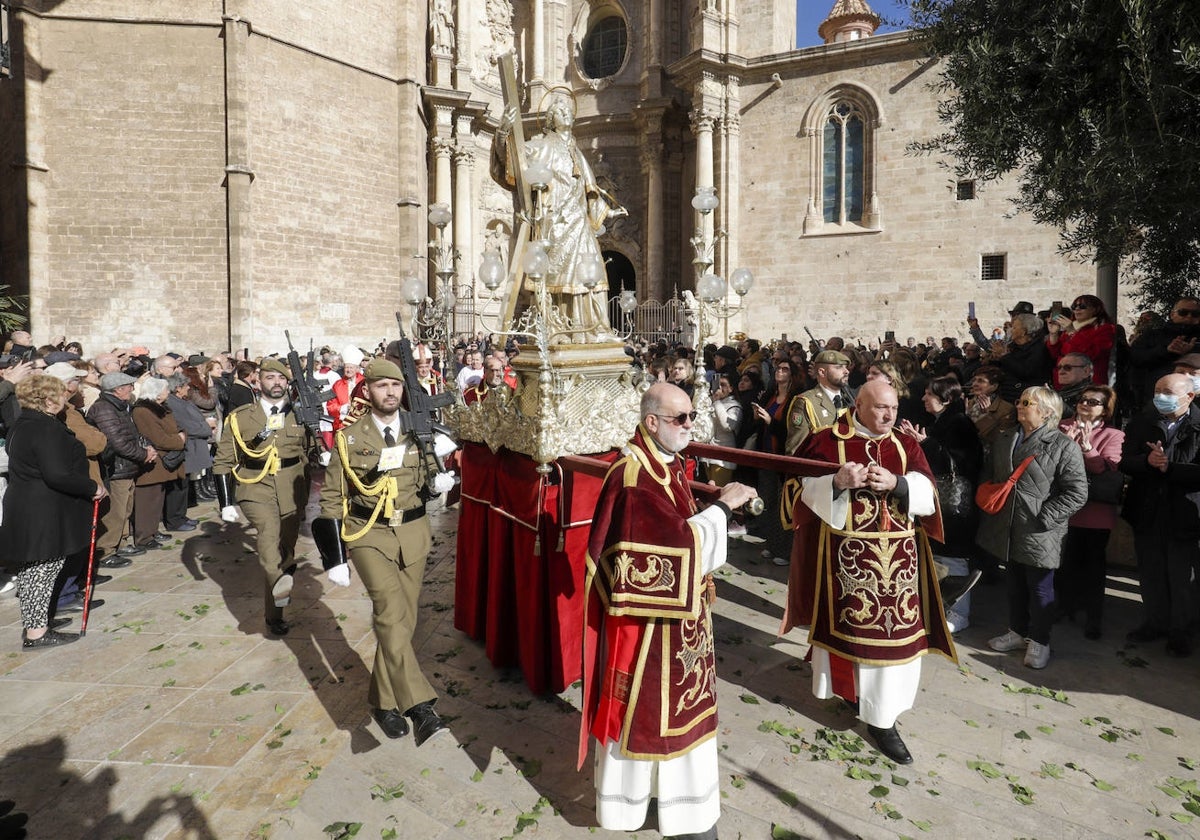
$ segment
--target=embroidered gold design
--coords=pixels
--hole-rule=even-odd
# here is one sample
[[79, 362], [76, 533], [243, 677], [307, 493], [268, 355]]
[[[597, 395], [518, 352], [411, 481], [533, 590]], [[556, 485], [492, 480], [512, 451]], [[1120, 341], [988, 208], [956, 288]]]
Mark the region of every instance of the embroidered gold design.
[[623, 551], [614, 561], [617, 583], [624, 585], [631, 585], [643, 591], [669, 591], [675, 587], [675, 575], [672, 563], [656, 554], [647, 554], [637, 557]]
[[711, 665], [713, 661], [714, 647], [710, 627], [705, 614], [699, 619], [682, 621], [680, 627], [681, 647], [675, 652], [675, 656], [684, 671], [675, 685], [681, 688], [689, 686], [680, 693], [675, 712], [679, 714], [711, 701], [714, 695], [715, 670]]
[[910, 535], [896, 539], [882, 537], [866, 541], [851, 537], [843, 540], [837, 548], [836, 577], [840, 590], [836, 597], [839, 608], [839, 620], [845, 623], [852, 635], [855, 631], [873, 631], [889, 637], [910, 631], [919, 621], [920, 609], [915, 542]]

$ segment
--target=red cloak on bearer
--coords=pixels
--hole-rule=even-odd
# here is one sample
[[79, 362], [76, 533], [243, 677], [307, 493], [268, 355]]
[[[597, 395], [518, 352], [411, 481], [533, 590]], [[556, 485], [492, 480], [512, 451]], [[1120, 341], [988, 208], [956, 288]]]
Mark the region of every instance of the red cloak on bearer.
[[[787, 603], [781, 634], [796, 626], [810, 625], [809, 644], [829, 650], [837, 681], [838, 659], [870, 665], [887, 665], [907, 662], [933, 649], [955, 660], [954, 648], [945, 624], [928, 538], [941, 539], [942, 527], [940, 508], [919, 520], [901, 509], [892, 494], [861, 489], [845, 491], [850, 494], [847, 521], [842, 527], [831, 527], [798, 498], [794, 510], [796, 528]], [[857, 434], [853, 417], [843, 415], [834, 426], [809, 436], [796, 453], [798, 457], [844, 463], [879, 464], [898, 476], [916, 472], [936, 484], [920, 445], [911, 436], [890, 432], [879, 439]], [[838, 692], [851, 700], [854, 694]]]
[[580, 735], [579, 766], [586, 759], [589, 734], [602, 743], [617, 741], [624, 757], [662, 761], [682, 754], [716, 734], [715, 660], [711, 621], [704, 585], [698, 532], [687, 520], [697, 512], [680, 457], [666, 465], [650, 448], [655, 444], [641, 424], [622, 457], [609, 470], [597, 504], [588, 548], [583, 678], [583, 717]]

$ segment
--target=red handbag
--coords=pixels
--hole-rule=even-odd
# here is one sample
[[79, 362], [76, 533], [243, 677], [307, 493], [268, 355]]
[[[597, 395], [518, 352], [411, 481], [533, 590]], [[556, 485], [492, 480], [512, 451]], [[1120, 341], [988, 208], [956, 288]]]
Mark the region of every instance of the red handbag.
[[1020, 477], [1036, 456], [1032, 455], [1024, 459], [1021, 463], [1004, 482], [984, 482], [978, 485], [975, 496], [976, 505], [985, 512], [994, 514], [1000, 512]]

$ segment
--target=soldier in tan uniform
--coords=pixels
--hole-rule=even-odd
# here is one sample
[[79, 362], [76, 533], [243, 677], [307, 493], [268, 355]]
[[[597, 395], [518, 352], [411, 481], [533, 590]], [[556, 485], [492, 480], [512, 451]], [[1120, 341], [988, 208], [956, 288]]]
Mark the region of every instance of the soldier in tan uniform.
[[348, 556], [374, 603], [373, 626], [377, 641], [369, 699], [373, 716], [388, 737], [396, 739], [408, 734], [410, 718], [417, 746], [446, 728], [433, 708], [437, 695], [421, 670], [411, 641], [417, 624], [417, 604], [432, 536], [425, 509], [427, 469], [404, 419], [401, 403], [404, 390], [403, 373], [392, 361], [376, 358], [365, 368], [366, 392], [371, 407], [369, 413], [338, 432], [321, 495], [321, 517], [313, 521], [312, 533], [332, 583], [349, 585]]
[[266, 359], [259, 368], [260, 399], [234, 408], [226, 418], [213, 469], [223, 521], [237, 522], [236, 502], [257, 532], [257, 555], [264, 574], [264, 610], [268, 630], [279, 637], [290, 630], [282, 609], [289, 604], [296, 569], [295, 548], [309, 487], [306, 469], [309, 456], [317, 449], [311, 433], [300, 423], [290, 406], [288, 384], [291, 374], [280, 360]]

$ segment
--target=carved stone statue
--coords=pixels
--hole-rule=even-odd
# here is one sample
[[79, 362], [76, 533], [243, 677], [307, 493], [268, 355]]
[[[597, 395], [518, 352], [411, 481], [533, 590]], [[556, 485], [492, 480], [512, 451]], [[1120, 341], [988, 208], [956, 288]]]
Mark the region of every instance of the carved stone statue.
[[431, 0], [429, 24], [431, 33], [432, 51], [444, 55], [451, 55], [453, 51], [455, 33], [453, 15], [451, 5], [451, 0]]
[[[589, 289], [578, 276], [582, 260], [599, 258], [600, 252], [597, 236], [607, 218], [623, 216], [627, 213], [599, 185], [573, 136], [574, 112], [571, 99], [562, 95], [554, 95], [544, 115], [544, 131], [524, 144], [527, 166], [535, 161], [544, 163], [553, 175], [540, 195], [539, 229], [533, 237], [546, 240], [550, 266], [545, 282], [552, 304], [558, 308], [558, 327], [569, 332], [574, 342], [582, 343], [614, 340], [607, 310], [607, 283], [602, 269], [598, 283]], [[509, 140], [513, 123], [517, 117], [515, 108], [509, 106], [505, 111], [494, 139], [491, 172], [496, 181], [512, 190], [518, 182], [516, 152]]]

